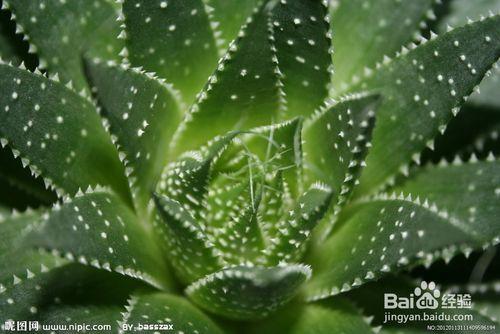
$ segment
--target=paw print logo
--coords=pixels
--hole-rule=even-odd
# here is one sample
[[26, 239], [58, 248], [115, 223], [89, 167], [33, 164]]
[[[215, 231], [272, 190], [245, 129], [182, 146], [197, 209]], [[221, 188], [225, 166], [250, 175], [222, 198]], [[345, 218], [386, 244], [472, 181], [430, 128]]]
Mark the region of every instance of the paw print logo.
[[418, 298], [416, 302], [416, 307], [419, 309], [435, 309], [439, 307], [439, 303], [438, 299], [441, 295], [440, 291], [436, 288], [436, 284], [433, 282], [428, 283], [425, 281], [421, 281], [420, 287], [416, 287], [414, 291], [414, 295]]

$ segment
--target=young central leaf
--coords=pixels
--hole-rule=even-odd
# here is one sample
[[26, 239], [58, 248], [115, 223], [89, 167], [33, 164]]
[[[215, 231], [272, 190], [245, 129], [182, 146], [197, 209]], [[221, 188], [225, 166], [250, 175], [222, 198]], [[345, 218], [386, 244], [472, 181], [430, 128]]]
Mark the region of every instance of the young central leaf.
[[[236, 312], [232, 317], [241, 318], [262, 317], [290, 299], [308, 276], [294, 266], [285, 264], [299, 261], [304, 253], [312, 230], [323, 216], [330, 202], [331, 190], [322, 184], [314, 184], [304, 193], [302, 183], [301, 121], [297, 119], [284, 123], [243, 132], [234, 132], [224, 137], [216, 138], [197, 151], [189, 151], [182, 155], [179, 161], [168, 165], [157, 188], [156, 205], [159, 214], [155, 223], [162, 230], [176, 275], [185, 283], [192, 283], [187, 291], [195, 302], [215, 313], [226, 315]], [[218, 287], [208, 288], [213, 283], [239, 294], [248, 295], [247, 301], [234, 306], [225, 303]], [[208, 308], [206, 298], [223, 301], [216, 309]], [[250, 297], [252, 291], [262, 293], [269, 290], [269, 296]], [[271, 286], [281, 287], [273, 292]]]

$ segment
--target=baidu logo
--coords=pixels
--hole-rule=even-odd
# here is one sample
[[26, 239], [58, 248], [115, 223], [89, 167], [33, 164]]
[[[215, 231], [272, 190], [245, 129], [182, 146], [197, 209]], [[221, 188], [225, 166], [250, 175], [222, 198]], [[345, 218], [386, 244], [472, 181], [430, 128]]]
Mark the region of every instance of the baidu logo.
[[419, 309], [437, 309], [439, 306], [439, 299], [441, 295], [440, 290], [436, 286], [434, 282], [427, 283], [426, 281], [422, 281], [419, 287], [414, 288], [414, 296], [417, 298], [416, 303], [416, 307]]
[[434, 282], [421, 281], [421, 282], [413, 291], [409, 296], [401, 296], [394, 293], [384, 293], [384, 309], [406, 309], [435, 310], [439, 308], [446, 309], [444, 308], [452, 309], [471, 308], [472, 303], [470, 294], [462, 294], [448, 293], [442, 294]]

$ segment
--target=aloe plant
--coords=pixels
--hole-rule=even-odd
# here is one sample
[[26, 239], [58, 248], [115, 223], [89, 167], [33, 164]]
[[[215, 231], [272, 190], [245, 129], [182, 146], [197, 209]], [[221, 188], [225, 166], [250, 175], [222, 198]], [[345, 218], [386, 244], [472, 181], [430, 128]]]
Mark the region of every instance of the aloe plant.
[[[120, 0], [114, 3], [103, 0], [3, 0], [0, 74], [0, 194], [0, 320], [33, 320], [53, 324], [87, 323], [112, 324], [114, 333], [142, 324], [167, 324], [179, 333], [370, 333], [380, 329], [381, 290], [407, 288], [408, 277], [431, 275], [433, 270], [413, 270], [490, 249], [500, 242], [500, 161], [496, 157], [500, 124], [497, 62], [500, 55], [499, 0], [438, 2], [434, 0], [410, 1], [376, 0], [261, 0]], [[476, 313], [479, 320], [495, 325], [491, 317], [499, 316], [497, 300], [478, 300], [478, 305], [492, 306], [493, 314]], [[482, 115], [478, 109], [488, 107], [492, 115], [486, 123], [474, 127], [468, 120]], [[383, 327], [383, 332], [420, 333], [426, 328], [402, 328], [393, 324]]]

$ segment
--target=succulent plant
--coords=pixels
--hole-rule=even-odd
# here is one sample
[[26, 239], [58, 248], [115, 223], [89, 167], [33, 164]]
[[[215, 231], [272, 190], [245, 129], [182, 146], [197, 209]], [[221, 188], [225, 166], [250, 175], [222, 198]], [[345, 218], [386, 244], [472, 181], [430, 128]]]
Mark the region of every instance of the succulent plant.
[[[458, 258], [464, 271], [471, 267], [461, 255], [488, 254], [500, 240], [500, 169], [498, 132], [500, 128], [499, 73], [495, 66], [500, 55], [499, 0], [467, 1], [324, 0], [118, 0], [3, 0], [0, 36], [0, 162], [0, 232], [0, 320], [36, 320], [46, 324], [113, 324], [112, 332], [125, 332], [129, 325], [161, 324], [180, 333], [370, 333], [379, 329], [382, 300], [371, 296], [387, 287], [406, 289], [410, 278], [433, 276], [431, 264]], [[401, 328], [391, 323], [384, 332], [421, 333], [425, 327]], [[492, 316], [473, 310], [477, 321], [495, 325]], [[487, 106], [490, 117], [477, 111]], [[487, 119], [479, 126], [470, 119]], [[486, 282], [481, 293], [495, 286]], [[474, 93], [481, 83], [483, 94]]]

